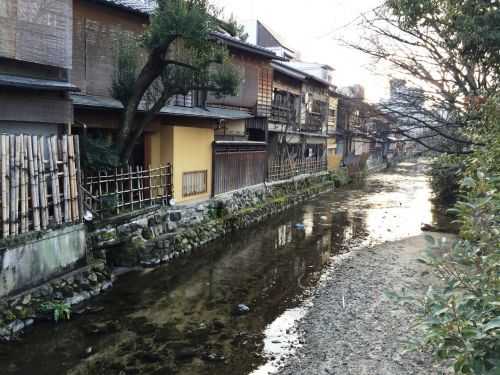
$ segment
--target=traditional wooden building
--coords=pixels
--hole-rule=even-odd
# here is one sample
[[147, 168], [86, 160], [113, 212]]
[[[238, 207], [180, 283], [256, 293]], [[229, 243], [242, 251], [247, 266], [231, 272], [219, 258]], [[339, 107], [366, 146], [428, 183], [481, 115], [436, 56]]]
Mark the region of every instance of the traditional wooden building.
[[274, 62], [273, 101], [271, 116], [269, 122], [270, 142], [270, 164], [272, 169], [282, 169], [283, 165], [292, 163], [294, 168], [300, 173], [315, 172], [327, 169], [328, 139], [332, 137], [331, 132], [336, 123], [336, 101], [330, 99], [331, 83], [320, 78], [295, 68], [292, 64], [284, 62]]
[[379, 154], [383, 148], [378, 127], [379, 121], [375, 121], [379, 115], [378, 111], [371, 105], [365, 102], [363, 97], [357, 96], [338, 95], [338, 109], [337, 138], [337, 154], [342, 157], [344, 166], [352, 166], [356, 169], [363, 168], [366, 164], [367, 160], [374, 155]]
[[[265, 49], [246, 43], [222, 33], [214, 33], [212, 37], [228, 47], [233, 62], [243, 79], [237, 96], [220, 98], [210, 95], [199, 96], [194, 93], [173, 98], [160, 112], [157, 117], [145, 130], [143, 136], [135, 147], [132, 163], [155, 167], [169, 163], [174, 166], [173, 171], [174, 199], [181, 203], [206, 199], [217, 194], [264, 182], [266, 174], [265, 162], [266, 158], [267, 118], [270, 112], [272, 91], [272, 70], [270, 63], [277, 55]], [[111, 96], [111, 88], [116, 59], [116, 43], [121, 33], [141, 33], [147, 25], [150, 8], [140, 1], [92, 0], [74, 0], [74, 43], [72, 83], [81, 88], [81, 92], [72, 96], [75, 108], [75, 127], [86, 127], [88, 132], [107, 136], [118, 128], [123, 105]]]
[[78, 89], [70, 83], [69, 77], [72, 66], [72, 0], [56, 0], [49, 2], [42, 0], [9, 0], [0, 2], [0, 132], [12, 134], [24, 133], [38, 135], [58, 134], [67, 131], [73, 120], [72, 101], [67, 94]]

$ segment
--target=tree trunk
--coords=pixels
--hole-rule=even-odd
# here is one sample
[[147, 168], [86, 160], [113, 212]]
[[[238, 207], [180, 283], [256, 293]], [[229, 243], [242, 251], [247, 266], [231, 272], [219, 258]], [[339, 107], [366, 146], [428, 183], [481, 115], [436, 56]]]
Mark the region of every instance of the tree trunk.
[[121, 152], [121, 157], [125, 160], [129, 160], [132, 153], [134, 147], [137, 141], [140, 137], [145, 127], [151, 123], [159, 112], [163, 107], [165, 103], [172, 95], [169, 91], [165, 91], [162, 95], [156, 102], [150, 110], [145, 113], [143, 119], [134, 126], [125, 142], [126, 147], [123, 148]]
[[133, 146], [129, 141], [130, 136], [133, 132], [138, 109], [144, 95], [151, 85], [161, 74], [164, 67], [164, 58], [167, 50], [174, 39], [168, 41], [163, 45], [151, 51], [147, 62], [141, 71], [134, 85], [133, 93], [126, 106], [117, 141], [120, 152], [122, 155], [131, 154]]

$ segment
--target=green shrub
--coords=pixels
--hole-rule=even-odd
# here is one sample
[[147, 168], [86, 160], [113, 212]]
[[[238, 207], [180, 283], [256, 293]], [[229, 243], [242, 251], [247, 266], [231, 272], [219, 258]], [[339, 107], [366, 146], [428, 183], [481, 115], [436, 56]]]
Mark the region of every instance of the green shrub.
[[334, 172], [330, 173], [329, 177], [331, 181], [335, 184], [336, 187], [344, 186], [350, 183], [351, 182], [351, 178], [345, 168], [340, 168], [340, 169]]
[[94, 138], [90, 137], [82, 137], [82, 166], [87, 171], [98, 171], [104, 169], [112, 169], [122, 167], [126, 165], [120, 157], [118, 147], [109, 140], [104, 137], [98, 137]]
[[[428, 256], [421, 261], [432, 267], [433, 271], [445, 284], [441, 287], [430, 288], [424, 298], [404, 297], [403, 300], [415, 303], [419, 309], [418, 320], [422, 335], [416, 346], [430, 348], [438, 359], [451, 361], [456, 374], [497, 375], [500, 368], [500, 181], [500, 100], [492, 99], [482, 108], [476, 121], [470, 124], [476, 140], [482, 142], [485, 146], [477, 147], [472, 154], [458, 161], [454, 158], [440, 158], [432, 178], [435, 189], [443, 196], [458, 196], [458, 200], [452, 211], [460, 225], [460, 237], [451, 250], [442, 255], [437, 255], [442, 251], [441, 243], [435, 244], [433, 239], [429, 237], [430, 247]], [[459, 174], [461, 178], [455, 184], [455, 179]]]
[[440, 204], [448, 207], [454, 204], [458, 198], [460, 178], [464, 167], [463, 158], [453, 155], [443, 155], [434, 159], [429, 171], [431, 187], [433, 191], [436, 202]]

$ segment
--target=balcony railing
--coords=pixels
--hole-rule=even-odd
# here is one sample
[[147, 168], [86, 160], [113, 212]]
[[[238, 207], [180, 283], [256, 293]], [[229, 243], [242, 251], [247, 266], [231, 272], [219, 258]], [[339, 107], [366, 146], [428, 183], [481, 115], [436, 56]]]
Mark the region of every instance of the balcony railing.
[[335, 135], [337, 132], [337, 127], [335, 126], [330, 126], [330, 124], [327, 128], [327, 134], [330, 135]]
[[302, 127], [302, 130], [306, 132], [321, 133], [323, 129], [324, 117], [319, 113], [313, 112], [309, 112], [306, 116], [306, 122], [304, 127]]
[[284, 103], [274, 102], [272, 106], [270, 121], [274, 123], [287, 125], [286, 124], [296, 127], [297, 123], [298, 115], [293, 103]]

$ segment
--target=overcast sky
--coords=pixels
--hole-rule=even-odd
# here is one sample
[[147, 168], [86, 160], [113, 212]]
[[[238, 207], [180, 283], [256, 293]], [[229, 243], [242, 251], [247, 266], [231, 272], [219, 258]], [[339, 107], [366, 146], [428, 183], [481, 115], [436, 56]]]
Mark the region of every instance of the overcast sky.
[[375, 101], [387, 94], [388, 82], [386, 78], [371, 72], [368, 68], [372, 65], [372, 61], [360, 53], [341, 46], [335, 39], [348, 32], [349, 37], [356, 37], [356, 27], [345, 25], [350, 24], [361, 14], [374, 8], [382, 2], [381, 0], [213, 0], [214, 4], [224, 8], [226, 15], [234, 14], [240, 22], [250, 19], [258, 19], [282, 36], [286, 43], [300, 52], [302, 60], [325, 63], [333, 66], [336, 70], [334, 77], [335, 84], [340, 87], [356, 84], [360, 84], [365, 87], [367, 99], [371, 101]]

